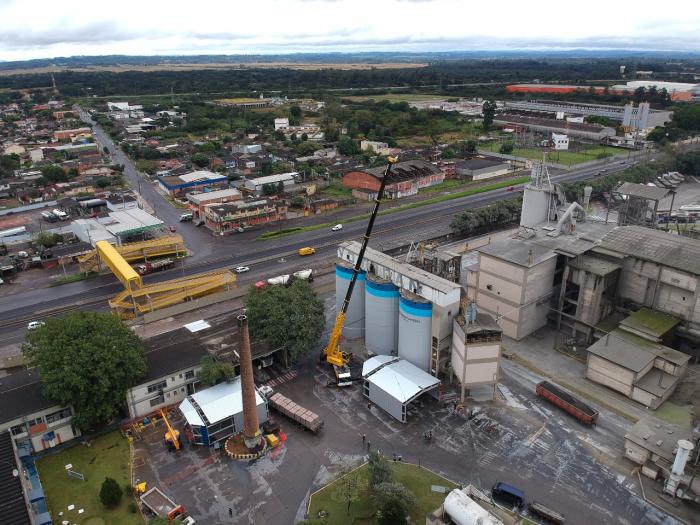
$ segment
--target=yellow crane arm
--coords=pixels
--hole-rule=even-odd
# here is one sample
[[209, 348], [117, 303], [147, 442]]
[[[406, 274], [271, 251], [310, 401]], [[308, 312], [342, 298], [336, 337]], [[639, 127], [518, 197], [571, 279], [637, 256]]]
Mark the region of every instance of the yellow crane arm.
[[327, 362], [332, 365], [342, 367], [347, 363], [347, 360], [340, 349], [339, 344], [345, 320], [345, 313], [342, 311], [337, 314], [334, 326], [329, 339], [328, 344], [324, 352]]
[[160, 413], [167, 426], [168, 432], [171, 437], [173, 441], [173, 444], [176, 450], [180, 450], [180, 445], [178, 437], [178, 432], [173, 429], [168, 420], [166, 413], [161, 408]]

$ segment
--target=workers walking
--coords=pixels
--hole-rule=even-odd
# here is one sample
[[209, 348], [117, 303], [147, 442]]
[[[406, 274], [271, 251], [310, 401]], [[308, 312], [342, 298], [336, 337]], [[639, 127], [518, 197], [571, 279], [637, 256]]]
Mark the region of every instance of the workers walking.
[[362, 434], [362, 438], [363, 446], [363, 448], [366, 442], [366, 435], [364, 434]]
[[369, 452], [371, 447], [371, 444], [369, 440], [368, 440], [366, 444], [367, 446], [367, 452]]

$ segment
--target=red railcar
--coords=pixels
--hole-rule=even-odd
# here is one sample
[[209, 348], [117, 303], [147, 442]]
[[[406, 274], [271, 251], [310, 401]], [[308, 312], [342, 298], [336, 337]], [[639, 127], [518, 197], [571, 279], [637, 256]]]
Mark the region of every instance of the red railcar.
[[595, 425], [599, 414], [596, 410], [584, 403], [567, 392], [546, 381], [537, 384], [536, 389], [537, 395], [546, 399], [570, 414], [586, 425]]

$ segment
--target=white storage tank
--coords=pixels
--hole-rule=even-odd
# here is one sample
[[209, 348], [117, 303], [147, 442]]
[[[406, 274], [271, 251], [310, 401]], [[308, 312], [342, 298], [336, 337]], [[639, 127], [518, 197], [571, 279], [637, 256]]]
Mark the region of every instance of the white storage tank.
[[399, 290], [391, 281], [385, 280], [368, 274], [365, 284], [365, 345], [368, 351], [380, 355], [396, 355], [398, 344], [398, 326]]
[[431, 345], [432, 313], [432, 303], [406, 290], [402, 290], [400, 295], [399, 316], [398, 356], [410, 362], [421, 369], [429, 373]]
[[[346, 338], [351, 339], [360, 338], [364, 337], [365, 305], [365, 284], [366, 272], [362, 269], [358, 275], [351, 300], [347, 311], [343, 330], [343, 334]], [[336, 312], [340, 312], [345, 296], [353, 275], [353, 266], [343, 262], [336, 264]]]
[[503, 525], [503, 522], [482, 507], [461, 490], [455, 489], [449, 493], [444, 502], [444, 511], [456, 525]]

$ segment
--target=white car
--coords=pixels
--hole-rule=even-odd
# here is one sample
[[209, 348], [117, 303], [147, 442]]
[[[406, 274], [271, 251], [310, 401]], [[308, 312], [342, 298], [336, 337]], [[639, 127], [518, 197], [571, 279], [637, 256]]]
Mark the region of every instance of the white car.
[[263, 397], [268, 398], [273, 394], [273, 390], [270, 386], [266, 385], [263, 385], [258, 388], [259, 393], [263, 396]]
[[235, 268], [236, 273], [238, 273], [238, 274], [247, 272], [251, 269], [249, 267], [245, 266], [240, 266]]
[[27, 330], [34, 330], [39, 328], [45, 324], [43, 321], [31, 321], [33, 322], [29, 322], [27, 326]]
[[342, 230], [343, 226], [342, 224], [336, 224], [336, 225], [332, 227], [332, 231], [337, 231]]

